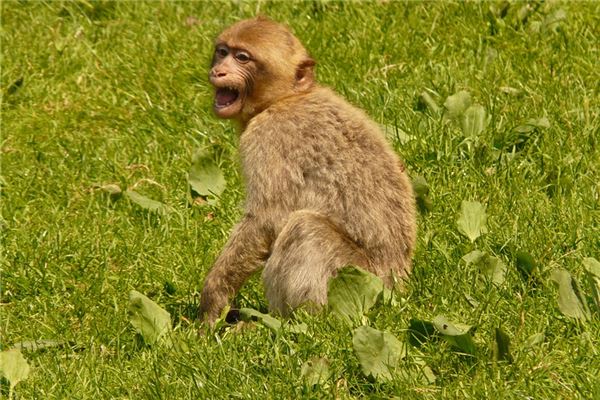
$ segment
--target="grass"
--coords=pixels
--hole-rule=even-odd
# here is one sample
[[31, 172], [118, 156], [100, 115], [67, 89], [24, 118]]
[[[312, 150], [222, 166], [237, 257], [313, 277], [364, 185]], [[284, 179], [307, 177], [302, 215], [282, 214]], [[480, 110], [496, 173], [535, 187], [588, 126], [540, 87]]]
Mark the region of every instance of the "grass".
[[[600, 398], [600, 325], [597, 311], [587, 322], [562, 316], [549, 272], [558, 267], [568, 270], [589, 294], [581, 259], [600, 256], [600, 93], [600, 2], [533, 3], [511, 3], [503, 16], [502, 3], [390, 2], [365, 3], [273, 2], [5, 2], [1, 3], [2, 252], [0, 345], [3, 350], [23, 341], [43, 339], [62, 341], [62, 345], [23, 353], [33, 370], [15, 389], [18, 399], [146, 398], [151, 399], [222, 398], [548, 398]], [[438, 378], [432, 385], [409, 377], [384, 383], [365, 378], [352, 348], [352, 332], [328, 314], [295, 317], [309, 326], [306, 336], [284, 331], [276, 336], [263, 327], [239, 331], [228, 329], [198, 338], [194, 315], [202, 282], [240, 213], [243, 192], [236, 156], [237, 133], [229, 122], [216, 120], [211, 113], [211, 92], [206, 79], [213, 39], [226, 25], [259, 12], [290, 24], [318, 62], [318, 78], [367, 111], [377, 122], [409, 134], [413, 140], [392, 139], [412, 175], [425, 177], [430, 188], [432, 211], [421, 213], [414, 274], [396, 307], [379, 307], [368, 323], [405, 341], [410, 320], [445, 315], [451, 320], [476, 326], [477, 357], [460, 356], [443, 342], [430, 342], [409, 352], [421, 355]], [[167, 309], [188, 349], [141, 346], [127, 317], [128, 292], [135, 288]], [[189, 206], [187, 176], [193, 152], [200, 147], [210, 147], [229, 182], [217, 206]], [[442, 109], [446, 97], [465, 89], [486, 111], [489, 123], [475, 138], [466, 138], [459, 125], [423, 104], [424, 91]], [[476, 200], [487, 206], [488, 232], [473, 243], [459, 233], [456, 222], [462, 200]], [[497, 287], [482, 280], [478, 270], [460, 259], [476, 247], [501, 259], [508, 267], [505, 283]], [[166, 216], [150, 213], [124, 199], [114, 202], [97, 186], [108, 184], [132, 188], [173, 208]], [[326, 357], [332, 375], [323, 386], [309, 387], [299, 373], [304, 362], [314, 357]], [[267, 305], [256, 277], [239, 293], [237, 304], [265, 311]], [[512, 363], [493, 361], [494, 328], [501, 327], [511, 339]], [[516, 267], [516, 253], [528, 252], [540, 268], [537, 285], [524, 279]], [[527, 128], [527, 120], [546, 117], [550, 126]], [[542, 343], [528, 347], [525, 341], [537, 332], [545, 334]]]

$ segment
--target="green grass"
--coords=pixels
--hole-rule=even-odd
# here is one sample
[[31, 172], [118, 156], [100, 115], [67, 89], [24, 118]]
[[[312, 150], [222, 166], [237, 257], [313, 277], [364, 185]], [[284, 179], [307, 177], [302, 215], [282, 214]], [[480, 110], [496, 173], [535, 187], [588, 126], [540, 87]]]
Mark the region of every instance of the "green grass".
[[[519, 13], [525, 3], [513, 3], [503, 18], [488, 11], [502, 3], [378, 3], [72, 2], [1, 2], [2, 251], [0, 345], [4, 350], [23, 340], [60, 339], [66, 345], [24, 353], [33, 371], [15, 390], [19, 399], [148, 398], [152, 399], [389, 397], [410, 398], [600, 398], [600, 325], [597, 311], [588, 322], [566, 318], [558, 309], [556, 288], [549, 279], [551, 269], [566, 268], [590, 294], [581, 260], [585, 257], [600, 259], [600, 51], [600, 2], [544, 3], [520, 20]], [[203, 279], [240, 214], [243, 193], [237, 161], [235, 128], [211, 115], [212, 92], [206, 80], [213, 38], [228, 24], [260, 12], [290, 25], [318, 62], [318, 78], [367, 111], [379, 123], [398, 127], [414, 138], [406, 143], [393, 140], [413, 176], [422, 175], [429, 184], [433, 210], [421, 215], [414, 273], [397, 307], [379, 307], [368, 323], [405, 341], [410, 320], [445, 315], [451, 320], [476, 326], [477, 357], [464, 358], [442, 342], [430, 342], [409, 352], [421, 355], [438, 377], [433, 385], [409, 378], [380, 383], [364, 377], [352, 348], [352, 332], [328, 314], [295, 317], [309, 326], [307, 336], [285, 332], [275, 335], [263, 327], [197, 337], [194, 316]], [[167, 309], [189, 349], [145, 348], [139, 344], [127, 316], [128, 292], [135, 288]], [[205, 146], [213, 149], [229, 183], [217, 206], [187, 206], [187, 175], [195, 149]], [[468, 144], [458, 124], [425, 108], [420, 93], [427, 92], [441, 108], [447, 96], [466, 89], [491, 117], [484, 131]], [[457, 230], [456, 221], [462, 200], [475, 200], [487, 205], [488, 232], [473, 244]], [[498, 257], [508, 265], [507, 281], [498, 288], [484, 282], [477, 270], [460, 259], [475, 247]], [[136, 190], [173, 208], [167, 216], [149, 213], [124, 199], [114, 202], [96, 186], [113, 183]], [[327, 357], [332, 375], [324, 386], [311, 388], [302, 383], [301, 366], [312, 357]], [[237, 297], [237, 304], [265, 311], [266, 305], [259, 279], [254, 278]], [[499, 326], [510, 336], [513, 364], [493, 361], [494, 329]], [[526, 282], [516, 268], [516, 252], [527, 251], [541, 268], [537, 285]], [[551, 126], [521, 133], [514, 129], [529, 119], [546, 117]], [[543, 332], [545, 341], [527, 349], [526, 338]]]

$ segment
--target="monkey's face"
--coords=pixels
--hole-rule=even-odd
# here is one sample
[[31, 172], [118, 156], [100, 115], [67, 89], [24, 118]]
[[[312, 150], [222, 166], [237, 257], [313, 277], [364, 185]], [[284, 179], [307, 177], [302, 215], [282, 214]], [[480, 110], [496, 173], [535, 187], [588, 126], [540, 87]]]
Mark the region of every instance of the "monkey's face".
[[209, 77], [211, 83], [215, 89], [214, 110], [219, 118], [233, 118], [245, 124], [253, 117], [284, 97], [309, 89], [313, 83], [312, 69], [315, 64], [297, 38], [284, 26], [262, 17], [241, 21], [222, 32], [217, 40]]
[[256, 61], [248, 51], [242, 49], [229, 47], [224, 43], [219, 43], [216, 47], [209, 78], [211, 84], [215, 87], [214, 106], [214, 112], [221, 118], [237, 118], [241, 113], [248, 96], [252, 91], [256, 67]]

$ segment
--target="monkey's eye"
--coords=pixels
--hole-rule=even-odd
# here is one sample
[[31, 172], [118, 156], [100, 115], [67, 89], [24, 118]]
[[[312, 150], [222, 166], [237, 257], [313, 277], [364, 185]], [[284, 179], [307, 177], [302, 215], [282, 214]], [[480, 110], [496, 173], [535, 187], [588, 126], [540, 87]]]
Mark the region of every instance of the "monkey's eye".
[[225, 58], [229, 53], [227, 48], [223, 47], [218, 47], [215, 51], [216, 55], [221, 58]]
[[235, 54], [235, 58], [240, 62], [242, 63], [246, 63], [250, 61], [251, 59], [250, 55], [247, 53], [243, 51], [240, 51]]

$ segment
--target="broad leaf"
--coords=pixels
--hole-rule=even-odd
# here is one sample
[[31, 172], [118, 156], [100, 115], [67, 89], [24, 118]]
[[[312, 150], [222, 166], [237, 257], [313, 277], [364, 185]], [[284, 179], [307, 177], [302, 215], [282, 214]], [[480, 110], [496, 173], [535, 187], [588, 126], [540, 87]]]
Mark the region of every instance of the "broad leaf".
[[[188, 176], [188, 182], [193, 192], [205, 199], [210, 196], [218, 196], [222, 193], [226, 186], [226, 182], [223, 173], [214, 160], [214, 156], [206, 150], [199, 150], [194, 154], [191, 167]], [[208, 203], [215, 203], [214, 197], [208, 199]]]
[[579, 288], [575, 280], [568, 271], [561, 269], [555, 269], [551, 274], [551, 278], [558, 286], [558, 305], [561, 312], [566, 316], [577, 319], [586, 320], [590, 318], [590, 313], [585, 300], [581, 295]]
[[471, 307], [475, 308], [479, 307], [480, 303], [479, 301], [469, 294], [465, 293], [464, 295], [465, 299], [469, 304]]
[[556, 32], [562, 21], [567, 18], [567, 13], [561, 7], [545, 17], [542, 26], [544, 31], [552, 31]]
[[383, 283], [380, 278], [360, 268], [351, 266], [339, 270], [337, 276], [330, 280], [328, 287], [328, 305], [334, 314], [350, 326], [354, 326], [359, 323], [364, 315], [376, 302], [378, 297], [383, 290]]
[[463, 326], [459, 327], [449, 321], [444, 316], [440, 315], [435, 317], [432, 323], [435, 328], [438, 332], [445, 340], [458, 349], [466, 354], [475, 355], [476, 351], [476, 346], [469, 332], [471, 328], [470, 326]]
[[518, 251], [516, 254], [516, 265], [521, 274], [525, 279], [529, 279], [537, 274], [538, 267], [533, 257], [528, 253], [524, 251]]
[[394, 371], [398, 365], [399, 361], [405, 356], [406, 349], [405, 344], [401, 342], [391, 334], [387, 332], [381, 331], [365, 326], [361, 326], [354, 330], [353, 335], [353, 347], [361, 365], [362, 372], [367, 376], [386, 381], [392, 379]]
[[487, 254], [478, 250], [475, 250], [462, 257], [468, 266], [472, 264], [477, 266], [482, 273], [491, 279], [494, 284], [500, 285], [504, 282], [507, 269], [507, 266], [498, 258]]
[[122, 190], [119, 185], [115, 184], [104, 184], [106, 185], [101, 185], [99, 188], [103, 191], [107, 193], [113, 201], [119, 199], [122, 195], [123, 194]]
[[301, 370], [301, 375], [307, 385], [312, 386], [325, 384], [329, 378], [331, 374], [329, 367], [329, 363], [327, 359], [323, 358], [313, 358], [303, 363]]
[[524, 124], [514, 127], [513, 131], [523, 134], [531, 133], [533, 131], [537, 129], [546, 129], [551, 126], [549, 121], [547, 117], [542, 117], [537, 119], [528, 119]]
[[416, 202], [420, 210], [423, 212], [431, 211], [433, 208], [433, 204], [429, 196], [429, 186], [424, 177], [420, 176], [415, 176], [412, 180], [412, 184], [415, 195]]
[[432, 384], [435, 383], [436, 377], [435, 373], [432, 370], [421, 357], [417, 356], [413, 357], [415, 364], [417, 364], [422, 374], [425, 379], [426, 383]]
[[280, 331], [282, 323], [278, 319], [267, 314], [264, 314], [256, 310], [249, 308], [241, 308], [239, 311], [241, 319], [246, 322], [253, 321], [257, 321], [274, 332], [276, 333]]
[[588, 279], [596, 311], [600, 312], [600, 262], [593, 258], [589, 257], [583, 259], [583, 263]]
[[421, 320], [415, 319], [411, 319], [409, 325], [408, 335], [410, 343], [415, 346], [419, 346], [435, 337], [438, 337], [437, 332], [432, 322], [428, 321]]
[[488, 255], [484, 264], [480, 266], [482, 273], [490, 277], [493, 283], [497, 285], [501, 285], [505, 281], [506, 277], [507, 267], [505, 263], [500, 259], [496, 257]]
[[397, 140], [401, 144], [405, 144], [416, 138], [414, 136], [409, 134], [399, 127], [392, 125], [380, 124], [381, 129], [388, 140], [393, 141]]
[[461, 126], [464, 136], [472, 138], [479, 136], [485, 128], [487, 123], [486, 116], [486, 112], [484, 107], [478, 104], [476, 104], [471, 106], [466, 110], [462, 116], [461, 122]]
[[523, 344], [523, 348], [530, 348], [535, 346], [541, 343], [545, 340], [545, 335], [542, 333], [537, 333], [528, 337]]
[[151, 199], [145, 196], [144, 196], [133, 190], [126, 190], [125, 194], [132, 202], [146, 210], [153, 212], [156, 212], [160, 214], [165, 214], [170, 211], [169, 207], [162, 203]]
[[472, 264], [477, 265], [481, 262], [482, 259], [486, 257], [487, 253], [481, 251], [476, 249], [467, 254], [462, 257], [462, 260], [465, 261], [466, 265], [468, 266]]
[[427, 91], [423, 91], [419, 96], [419, 102], [425, 106], [433, 115], [438, 115], [440, 111], [440, 109], [436, 102], [430, 95]]
[[169, 313], [147, 297], [133, 289], [129, 296], [129, 315], [131, 324], [142, 337], [145, 343], [151, 345], [156, 343], [171, 330], [171, 321]]
[[495, 330], [495, 354], [496, 360], [501, 361], [506, 361], [510, 363], [513, 363], [513, 358], [510, 352], [510, 338], [500, 327], [496, 327]]
[[476, 201], [462, 201], [461, 206], [461, 211], [457, 223], [459, 231], [466, 236], [473, 242], [483, 234], [487, 233], [487, 229], [486, 225], [487, 219], [485, 208], [482, 204]]
[[19, 350], [15, 349], [11, 349], [0, 352], [0, 376], [9, 381], [9, 398], [12, 398], [14, 387], [21, 381], [25, 380], [28, 376], [31, 368]]
[[466, 110], [470, 107], [472, 102], [470, 94], [466, 91], [459, 91], [453, 95], [449, 96], [444, 103], [444, 107], [447, 109], [448, 114], [451, 118], [455, 118], [460, 116], [464, 114]]
[[13, 344], [12, 349], [15, 349], [29, 351], [35, 351], [44, 350], [50, 348], [57, 347], [61, 348], [67, 346], [74, 346], [74, 343], [67, 342], [63, 340], [40, 339], [38, 340], [26, 341], [18, 342]]

